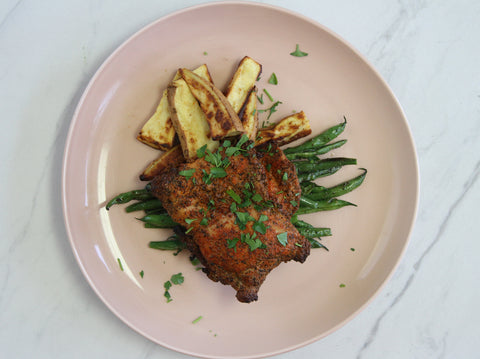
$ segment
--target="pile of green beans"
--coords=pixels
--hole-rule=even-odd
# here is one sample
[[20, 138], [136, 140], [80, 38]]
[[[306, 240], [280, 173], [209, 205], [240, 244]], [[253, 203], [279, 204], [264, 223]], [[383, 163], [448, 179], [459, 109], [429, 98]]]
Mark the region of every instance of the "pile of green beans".
[[[321, 186], [313, 182], [316, 179], [334, 174], [344, 166], [357, 164], [357, 160], [353, 158], [335, 157], [324, 159], [317, 157], [344, 145], [348, 140], [342, 140], [331, 142], [343, 132], [347, 123], [345, 117], [343, 122], [330, 128], [309, 140], [297, 146], [287, 148], [283, 150], [287, 158], [295, 165], [301, 188], [300, 205], [296, 213], [292, 218], [292, 222], [301, 234], [310, 241], [312, 248], [323, 248], [329, 250], [318, 241], [322, 237], [331, 236], [330, 228], [315, 227], [308, 223], [298, 219], [298, 215], [324, 211], [335, 210], [347, 206], [357, 206], [353, 203], [335, 198], [355, 190], [362, 184], [368, 171], [362, 167], [363, 173], [349, 180], [329, 188]], [[150, 192], [150, 183], [144, 189], [134, 190], [119, 194], [106, 204], [107, 211], [115, 204], [125, 204], [131, 201], [136, 201], [128, 206], [124, 210], [129, 213], [140, 211], [144, 211], [145, 215], [138, 219], [143, 222], [146, 228], [182, 228], [179, 224], [175, 223], [166, 211], [161, 202]], [[177, 236], [163, 241], [150, 242], [149, 246], [156, 249], [167, 250], [182, 250], [186, 246]]]

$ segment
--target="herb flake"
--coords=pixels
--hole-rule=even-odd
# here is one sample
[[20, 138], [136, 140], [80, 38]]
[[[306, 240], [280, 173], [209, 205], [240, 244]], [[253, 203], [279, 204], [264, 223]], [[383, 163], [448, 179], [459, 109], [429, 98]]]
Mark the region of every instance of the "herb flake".
[[204, 316], [199, 316], [191, 322], [193, 323], [191, 324], [195, 324], [199, 322], [203, 317]]
[[299, 44], [296, 44], [296, 48], [294, 52], [290, 53], [291, 56], [299, 57], [303, 57], [308, 56], [308, 53], [301, 51], [299, 47]]
[[284, 232], [277, 235], [277, 238], [280, 243], [281, 244], [285, 247], [288, 242], [288, 233], [286, 232]]
[[276, 74], [274, 73], [272, 73], [268, 81], [268, 83], [275, 85], [279, 84], [278, 83], [278, 80]]

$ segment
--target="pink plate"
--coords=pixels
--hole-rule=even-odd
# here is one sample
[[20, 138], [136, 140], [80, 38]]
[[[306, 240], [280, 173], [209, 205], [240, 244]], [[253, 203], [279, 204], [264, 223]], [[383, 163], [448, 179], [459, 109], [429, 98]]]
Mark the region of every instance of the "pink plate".
[[[112, 54], [93, 77], [76, 110], [67, 139], [63, 167], [63, 203], [66, 226], [72, 247], [81, 269], [94, 290], [110, 309], [128, 325], [154, 342], [183, 353], [207, 358], [257, 358], [289, 351], [324, 337], [354, 317], [380, 289], [391, 275], [405, 250], [415, 217], [418, 198], [418, 167], [413, 141], [403, 112], [387, 85], [367, 62], [343, 40], [314, 21], [286, 10], [266, 5], [238, 2], [217, 2], [186, 9], [162, 18], [135, 34]], [[160, 94], [179, 67], [194, 68], [206, 62], [217, 86], [223, 88], [240, 60], [245, 54], [263, 64], [263, 75], [258, 84], [260, 91], [265, 88], [280, 104], [271, 119], [278, 120], [296, 110], [304, 110], [310, 120], [314, 135], [342, 121], [344, 115], [348, 120], [346, 131], [340, 136], [349, 142], [332, 155], [358, 158], [358, 166], [349, 166], [322, 181], [326, 185], [338, 183], [361, 173], [359, 166], [370, 170], [363, 186], [342, 198], [359, 206], [306, 216], [306, 220], [318, 226], [332, 227], [333, 236], [322, 240], [331, 251], [315, 249], [304, 264], [292, 263], [282, 264], [270, 274], [261, 289], [258, 302], [247, 304], [237, 302], [232, 288], [211, 281], [189, 262], [187, 252], [177, 255], [147, 248], [149, 241], [165, 239], [171, 232], [167, 230], [145, 229], [134, 213], [126, 214], [122, 206], [116, 206], [107, 212], [104, 204], [116, 194], [145, 186], [137, 177], [147, 164], [160, 153], [137, 141], [135, 136], [156, 107]], [[163, 283], [178, 271], [184, 274], [185, 282], [170, 289], [173, 302], [165, 303]], [[297, 43], [309, 56], [295, 57], [290, 55]], [[278, 85], [267, 84], [273, 71], [278, 79]], [[265, 105], [260, 108], [272, 105], [264, 94]]]

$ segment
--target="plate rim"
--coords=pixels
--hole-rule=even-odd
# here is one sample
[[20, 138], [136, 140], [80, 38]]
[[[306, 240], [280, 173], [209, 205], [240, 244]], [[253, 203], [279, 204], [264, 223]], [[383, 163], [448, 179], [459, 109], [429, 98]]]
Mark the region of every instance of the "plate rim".
[[413, 151], [413, 166], [415, 170], [414, 177], [414, 195], [415, 199], [407, 233], [402, 249], [398, 254], [396, 261], [383, 281], [368, 299], [347, 317], [328, 330], [300, 343], [274, 351], [252, 355], [237, 355], [228, 357], [235, 358], [262, 358], [277, 355], [295, 350], [320, 340], [338, 330], [351, 321], [371, 303], [379, 294], [390, 280], [400, 264], [408, 248], [418, 214], [420, 191], [420, 175], [418, 155], [411, 128], [402, 106], [386, 81], [371, 63], [348, 41], [338, 34], [317, 21], [293, 10], [276, 5], [247, 1], [228, 1], [214, 1], [185, 7], [169, 13], [141, 27], [125, 39], [106, 57], [90, 79], [77, 104], [70, 122], [63, 153], [61, 183], [62, 207], [63, 219], [70, 245], [74, 254], [75, 259], [89, 285], [110, 311], [125, 324], [136, 332], [155, 343], [171, 350], [188, 355], [203, 358], [225, 358], [225, 356], [199, 354], [167, 343], [156, 338], [135, 325], [114, 307], [103, 294], [100, 288], [95, 285], [93, 279], [82, 261], [75, 245], [74, 237], [68, 217], [68, 208], [66, 188], [67, 184], [67, 163], [74, 135], [74, 129], [79, 121], [79, 115], [88, 95], [100, 76], [116, 56], [120, 52], [129, 44], [144, 33], [159, 23], [188, 12], [207, 7], [219, 7], [235, 5], [265, 8], [297, 18], [314, 26], [327, 33], [352, 51], [375, 76], [392, 99], [399, 112], [405, 126], [407, 137]]

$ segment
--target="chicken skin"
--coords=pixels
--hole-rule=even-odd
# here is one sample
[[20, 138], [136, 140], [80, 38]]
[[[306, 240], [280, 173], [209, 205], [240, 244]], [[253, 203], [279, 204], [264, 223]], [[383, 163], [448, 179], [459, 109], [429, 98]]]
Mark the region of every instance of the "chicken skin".
[[188, 248], [204, 265], [204, 271], [210, 279], [232, 286], [237, 292], [236, 297], [241, 302], [251, 302], [258, 299], [258, 292], [268, 273], [281, 263], [293, 260], [304, 263], [310, 252], [310, 242], [291, 224], [290, 219], [298, 206], [300, 188], [294, 167], [277, 146], [270, 145], [259, 149], [244, 149], [233, 154], [226, 149], [222, 149], [213, 154], [209, 153], [193, 162], [170, 168], [154, 178], [151, 184], [152, 193], [161, 200], [165, 208], [173, 220], [185, 228], [185, 234], [182, 238]]

